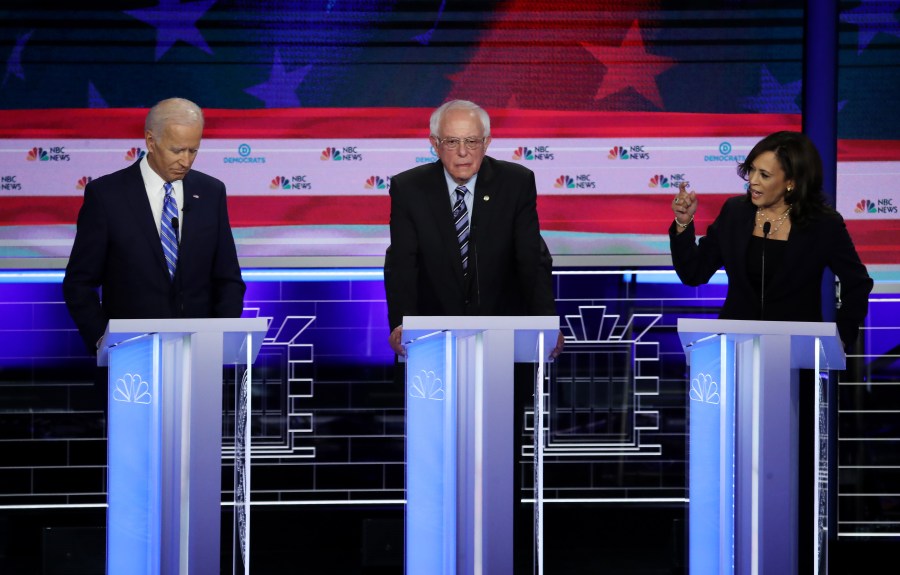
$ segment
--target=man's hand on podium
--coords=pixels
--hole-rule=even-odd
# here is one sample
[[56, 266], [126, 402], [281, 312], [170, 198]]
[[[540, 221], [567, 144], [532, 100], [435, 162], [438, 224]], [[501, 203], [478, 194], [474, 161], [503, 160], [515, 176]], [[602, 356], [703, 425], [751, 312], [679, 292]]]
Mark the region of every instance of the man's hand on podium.
[[389, 337], [389, 345], [398, 356], [406, 357], [406, 350], [402, 343], [402, 324], [393, 329]]
[[563, 350], [564, 344], [564, 336], [561, 330], [558, 333], [558, 339], [557, 337], [556, 347], [550, 352], [549, 359], [556, 359], [560, 355]]

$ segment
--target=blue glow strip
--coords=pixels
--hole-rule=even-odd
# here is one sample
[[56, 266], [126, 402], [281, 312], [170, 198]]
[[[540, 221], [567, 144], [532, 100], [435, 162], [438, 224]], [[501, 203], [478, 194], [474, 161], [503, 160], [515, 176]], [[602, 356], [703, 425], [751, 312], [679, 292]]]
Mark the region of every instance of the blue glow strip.
[[[378, 268], [339, 269], [242, 269], [242, 277], [249, 282], [307, 282], [330, 281], [383, 281], [383, 270]], [[62, 283], [65, 271], [29, 271], [0, 271], [0, 284], [7, 283]]]
[[333, 269], [242, 269], [242, 276], [245, 281], [256, 282], [306, 282], [329, 281], [384, 281], [383, 270], [379, 268], [337, 268]]
[[[242, 269], [242, 277], [248, 282], [306, 282], [329, 281], [383, 281], [383, 270], [379, 268], [356, 268], [282, 269]], [[637, 283], [650, 284], [681, 284], [674, 270], [649, 270], [619, 269], [617, 270], [556, 270], [552, 273], [557, 276], [570, 275], [586, 276], [591, 275], [622, 275], [624, 280], [630, 282], [633, 276]], [[62, 283], [64, 270], [30, 270], [10, 271], [0, 271], [0, 284], [27, 283]], [[900, 271], [881, 270], [869, 272], [875, 283], [891, 283], [900, 281]], [[718, 270], [707, 283], [715, 285], [727, 285], [727, 276], [723, 270]]]
[[0, 283], [62, 283], [64, 275], [64, 271], [0, 271]]
[[[647, 271], [639, 271], [631, 273], [625, 275], [625, 280], [630, 282], [633, 276], [635, 283], [642, 284], [653, 284], [680, 285], [682, 283], [675, 272], [670, 270], [651, 270]], [[717, 270], [707, 283], [709, 285], [727, 285], [728, 281], [727, 275], [724, 270]]]

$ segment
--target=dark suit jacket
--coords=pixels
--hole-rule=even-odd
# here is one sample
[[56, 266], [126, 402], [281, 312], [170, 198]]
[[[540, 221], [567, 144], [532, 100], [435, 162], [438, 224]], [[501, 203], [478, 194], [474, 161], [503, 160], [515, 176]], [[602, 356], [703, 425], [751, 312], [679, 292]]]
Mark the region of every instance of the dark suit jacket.
[[[781, 321], [823, 321], [822, 312], [821, 284], [825, 268], [829, 268], [840, 280], [842, 306], [837, 312], [836, 321], [842, 341], [847, 345], [854, 343], [860, 325], [867, 314], [868, 296], [874, 284], [859, 258], [842, 217], [836, 214], [817, 216], [805, 225], [792, 224], [782, 265], [765, 287], [765, 319]], [[693, 223], [682, 234], [676, 234], [674, 222], [669, 228], [670, 244], [674, 267], [683, 283], [694, 286], [706, 283], [719, 268], [724, 267], [728, 276], [727, 296], [719, 317], [725, 319], [760, 320], [760, 290], [748, 278], [746, 254], [755, 222], [756, 207], [743, 196], [727, 199], [717, 218], [697, 245]]]
[[552, 286], [552, 259], [539, 233], [534, 173], [520, 165], [485, 157], [479, 170], [474, 192], [474, 203], [470, 225], [469, 274], [464, 276], [443, 166], [440, 162], [416, 167], [391, 178], [391, 244], [385, 259], [385, 282], [390, 329], [399, 326], [405, 315], [557, 315]]
[[[77, 224], [77, 231], [63, 284], [66, 305], [89, 350], [93, 351], [110, 318], [238, 317], [242, 314], [244, 287], [227, 212], [225, 186], [221, 181], [196, 171], [190, 170], [183, 181], [184, 200], [183, 213], [184, 225], [175, 277], [170, 280], [161, 245], [138, 162], [129, 167], [94, 180], [87, 185]], [[96, 291], [101, 286], [102, 302]]]

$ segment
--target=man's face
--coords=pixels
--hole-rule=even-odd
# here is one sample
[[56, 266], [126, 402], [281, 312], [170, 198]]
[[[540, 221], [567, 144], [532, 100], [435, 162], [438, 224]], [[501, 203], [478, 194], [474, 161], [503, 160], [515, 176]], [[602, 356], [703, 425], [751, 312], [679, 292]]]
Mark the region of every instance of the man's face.
[[[484, 132], [482, 124], [474, 111], [462, 109], [451, 109], [445, 113], [439, 128], [438, 138], [432, 137], [432, 144], [444, 167], [457, 184], [463, 184], [478, 172], [490, 142], [491, 138], [486, 138], [482, 145], [481, 140]], [[459, 140], [459, 144], [453, 149], [439, 143], [437, 139], [444, 140], [454, 138]], [[470, 150], [463, 141], [468, 138], [480, 140], [475, 148]]]
[[187, 125], [169, 123], [163, 129], [161, 134], [156, 134], [149, 130], [145, 134], [145, 139], [148, 152], [148, 163], [152, 169], [166, 181], [170, 182], [183, 179], [192, 166], [198, 152], [202, 135], [202, 125], [198, 123]]

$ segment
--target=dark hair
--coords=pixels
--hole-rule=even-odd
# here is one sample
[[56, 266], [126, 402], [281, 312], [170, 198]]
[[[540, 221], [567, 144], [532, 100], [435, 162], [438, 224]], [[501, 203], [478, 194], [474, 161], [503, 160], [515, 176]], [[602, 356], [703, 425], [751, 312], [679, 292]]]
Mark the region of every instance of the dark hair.
[[[822, 189], [823, 183], [822, 161], [818, 152], [811, 140], [804, 133], [788, 131], [780, 131], [765, 137], [755, 145], [744, 161], [738, 166], [737, 173], [746, 181], [757, 157], [768, 151], [773, 152], [785, 174], [785, 179], [794, 181], [794, 186], [785, 196], [785, 201], [791, 208], [790, 218], [792, 222], [803, 225], [808, 218], [817, 214], [834, 213], [834, 209], [828, 205]], [[751, 191], [747, 189], [747, 198], [751, 198]]]

